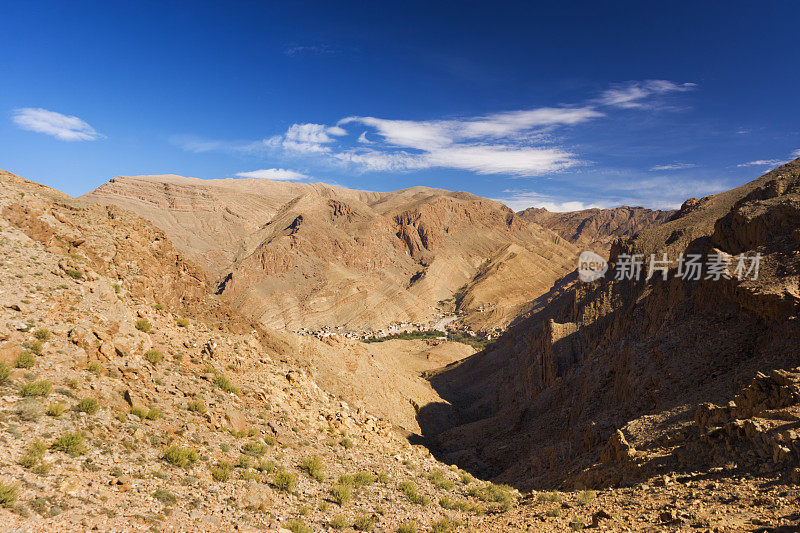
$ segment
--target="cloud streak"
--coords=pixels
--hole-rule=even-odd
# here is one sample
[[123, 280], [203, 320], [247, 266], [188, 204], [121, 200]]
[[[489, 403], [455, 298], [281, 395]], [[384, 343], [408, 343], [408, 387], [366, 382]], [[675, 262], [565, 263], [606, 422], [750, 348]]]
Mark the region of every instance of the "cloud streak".
[[307, 179], [311, 176], [302, 173], [286, 169], [276, 168], [270, 168], [244, 172], [240, 172], [235, 174], [237, 177], [246, 178], [269, 179], [279, 181], [295, 181]]
[[20, 129], [46, 134], [63, 141], [91, 141], [104, 137], [87, 123], [76, 116], [70, 116], [40, 108], [19, 108], [13, 112], [13, 121]]
[[[186, 138], [178, 139], [176, 143], [186, 150], [197, 152], [219, 150], [245, 154], [256, 154], [263, 151], [276, 150], [289, 157], [311, 157], [363, 171], [412, 171], [431, 168], [444, 168], [468, 171], [480, 175], [505, 175], [513, 177], [535, 177], [559, 172], [585, 163], [571, 148], [556, 145], [553, 135], [563, 129], [576, 127], [605, 117], [610, 108], [644, 108], [651, 99], [668, 93], [689, 91], [696, 86], [692, 83], [677, 83], [665, 80], [646, 80], [616, 86], [602, 93], [600, 97], [582, 104], [507, 111], [468, 117], [433, 120], [404, 120], [365, 116], [348, 116], [331, 125], [312, 123], [293, 123], [284, 133], [254, 142], [233, 143]], [[677, 170], [665, 167], [660, 170]]]

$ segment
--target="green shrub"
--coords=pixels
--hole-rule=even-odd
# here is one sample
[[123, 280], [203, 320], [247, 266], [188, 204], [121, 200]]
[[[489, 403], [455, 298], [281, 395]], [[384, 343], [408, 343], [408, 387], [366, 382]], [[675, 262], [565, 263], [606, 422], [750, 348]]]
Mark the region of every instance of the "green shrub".
[[432, 482], [437, 489], [448, 490], [452, 490], [455, 486], [454, 482], [451, 481], [446, 478], [444, 471], [440, 469], [436, 469], [428, 475], [428, 479]]
[[431, 524], [431, 533], [448, 533], [452, 531], [461, 525], [461, 523], [451, 517], [443, 517], [443, 518]]
[[44, 455], [47, 448], [46, 444], [42, 440], [37, 439], [29, 446], [22, 457], [19, 461], [20, 465], [26, 468], [31, 468], [37, 465]]
[[0, 362], [0, 384], [5, 384], [9, 380], [11, 372], [11, 368], [4, 362]]
[[171, 465], [179, 467], [186, 467], [196, 462], [199, 458], [197, 451], [190, 448], [174, 445], [167, 448], [164, 452], [163, 459]]
[[350, 439], [346, 437], [340, 441], [340, 445], [346, 449], [352, 449], [354, 445], [351, 439]]
[[8, 484], [0, 482], [0, 506], [8, 508], [12, 507], [18, 498], [19, 494], [19, 485], [13, 484]]
[[87, 451], [87, 449], [82, 432], [77, 431], [64, 433], [60, 436], [51, 444], [50, 448], [56, 451], [60, 451], [74, 457], [81, 455]]
[[238, 459], [235, 466], [238, 468], [247, 469], [249, 469], [251, 465], [251, 459], [250, 457], [245, 455], [241, 455]]
[[272, 481], [272, 485], [275, 489], [286, 492], [291, 492], [295, 487], [297, 483], [296, 475], [286, 472], [277, 472], [273, 477]]
[[154, 349], [148, 351], [144, 354], [144, 358], [154, 366], [161, 362], [163, 359], [163, 354], [159, 351]]
[[397, 533], [417, 533], [418, 531], [416, 524], [412, 521], [405, 521], [399, 525], [397, 529]]
[[261, 457], [265, 454], [268, 449], [268, 446], [261, 444], [257, 442], [251, 442], [244, 444], [241, 448], [241, 453], [254, 457]]
[[140, 319], [136, 321], [135, 325], [136, 329], [145, 333], [149, 333], [151, 331], [152, 327], [148, 320], [144, 319]]
[[385, 485], [389, 483], [390, 481], [389, 475], [384, 472], [382, 472], [377, 475], [377, 482], [378, 482]]
[[331, 495], [334, 501], [340, 506], [347, 504], [352, 498], [352, 491], [351, 486], [347, 484], [340, 483], [331, 488]]
[[189, 326], [190, 322], [188, 319], [184, 318], [181, 318], [177, 319], [176, 323], [178, 327], [184, 327], [184, 328]]
[[207, 409], [204, 403], [200, 401], [194, 400], [189, 402], [187, 406], [188, 410], [202, 415], [206, 413]]
[[573, 531], [580, 531], [584, 529], [585, 525], [581, 518], [575, 518], [570, 522], [570, 526]]
[[359, 472], [353, 476], [353, 485], [356, 487], [361, 487], [365, 486], [370, 485], [375, 482], [375, 476], [372, 475], [366, 472]]
[[470, 484], [476, 481], [476, 478], [469, 473], [462, 470], [460, 470], [459, 473], [460, 481], [465, 484]]
[[300, 470], [304, 472], [313, 479], [319, 482], [324, 481], [324, 470], [322, 458], [318, 455], [314, 455], [314, 456], [304, 459], [299, 466]]
[[83, 273], [81, 270], [77, 269], [66, 269], [65, 271], [68, 276], [74, 279], [80, 279], [83, 277]]
[[214, 384], [224, 391], [235, 394], [239, 394], [239, 389], [230, 382], [226, 376], [222, 375], [218, 375], [214, 380]]
[[360, 515], [356, 517], [353, 525], [354, 529], [358, 531], [371, 531], [374, 527], [376, 521], [374, 517], [367, 515]]
[[162, 416], [162, 412], [157, 408], [150, 408], [145, 414], [144, 418], [148, 419], [149, 420], [154, 420], [158, 419]]
[[36, 358], [31, 352], [25, 351], [18, 356], [15, 363], [15, 368], [29, 369], [33, 367], [36, 362]]
[[545, 513], [546, 516], [551, 517], [560, 517], [562, 514], [562, 509], [559, 507], [553, 507], [555, 508], [548, 509]]
[[581, 506], [585, 505], [590, 502], [596, 498], [596, 492], [592, 490], [584, 490], [579, 493], [577, 497], [577, 505]]
[[41, 341], [37, 340], [27, 345], [29, 351], [36, 355], [41, 355], [43, 352], [43, 345]]
[[67, 410], [67, 406], [65, 404], [58, 402], [49, 405], [46, 411], [47, 416], [56, 417], [60, 416]]
[[138, 417], [141, 419], [145, 419], [147, 415], [147, 410], [146, 412], [143, 408], [136, 406], [130, 408], [130, 414]]
[[177, 502], [177, 497], [170, 492], [164, 489], [158, 489], [153, 493], [153, 497], [165, 505], [171, 505]]
[[230, 478], [230, 472], [231, 466], [229, 462], [221, 461], [211, 468], [211, 473], [212, 477], [215, 481], [222, 482], [227, 482]]
[[24, 397], [43, 397], [48, 395], [52, 391], [52, 387], [51, 383], [45, 380], [40, 380], [42, 381], [29, 382], [22, 385], [19, 390], [20, 395]]
[[118, 294], [121, 292], [121, 285], [118, 283], [114, 283], [112, 286], [114, 290], [115, 293]]
[[51, 333], [48, 329], [40, 328], [42, 329], [37, 329], [34, 333], [35, 338], [41, 341], [48, 341], [51, 337]]
[[94, 414], [98, 411], [100, 407], [98, 401], [93, 398], [85, 398], [80, 401], [75, 407], [75, 411], [86, 413], [90, 415]]
[[542, 492], [537, 495], [537, 500], [545, 502], [561, 502], [563, 499], [563, 494], [557, 491], [551, 491], [549, 492]]
[[276, 470], [278, 465], [273, 461], [269, 460], [267, 461], [261, 461], [254, 467], [258, 471], [266, 474], [270, 474]]
[[505, 507], [509, 507], [513, 504], [514, 498], [513, 493], [513, 489], [507, 485], [501, 485], [489, 484], [483, 487], [474, 487], [468, 491], [469, 495], [482, 501], [498, 503]]
[[299, 518], [295, 518], [288, 521], [285, 525], [286, 529], [290, 530], [293, 533], [312, 533], [312, 529], [301, 520]]
[[164, 306], [162, 304], [158, 303], [154, 305], [153, 304], [153, 309], [159, 311], [160, 311], [164, 310]]
[[95, 362], [94, 362], [87, 365], [86, 370], [91, 373], [97, 376], [100, 376], [102, 372], [102, 367], [99, 363]]
[[398, 484], [398, 489], [413, 503], [420, 505], [428, 505], [429, 500], [426, 496], [419, 494], [418, 489], [416, 484], [410, 481], [405, 481]]
[[345, 517], [341, 515], [337, 515], [329, 522], [329, 526], [336, 530], [341, 530], [345, 528], [347, 524]]

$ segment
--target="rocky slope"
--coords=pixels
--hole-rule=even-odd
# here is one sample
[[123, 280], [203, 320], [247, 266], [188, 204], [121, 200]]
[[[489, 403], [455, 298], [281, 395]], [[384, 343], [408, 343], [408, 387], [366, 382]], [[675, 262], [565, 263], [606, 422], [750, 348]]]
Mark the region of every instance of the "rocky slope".
[[[450, 366], [431, 378], [436, 389], [452, 406], [445, 409], [453, 425], [449, 430], [427, 432], [443, 459], [521, 487], [593, 487], [636, 483], [662, 475], [678, 475], [717, 468], [724, 480], [745, 473], [793, 480], [799, 473], [797, 376], [772, 372], [798, 365], [800, 280], [800, 160], [793, 161], [733, 191], [687, 202], [671, 220], [618, 243], [611, 252], [611, 269], [605, 278], [587, 285], [569, 277], [536, 303], [539, 311], [515, 326], [487, 350]], [[673, 262], [667, 281], [658, 275], [649, 281], [613, 280], [620, 254], [666, 254], [674, 261], [680, 252], [704, 254], [762, 254], [759, 279], [684, 280], [675, 277], [677, 265]], [[714, 453], [697, 453], [714, 442]], [[708, 401], [728, 408], [701, 406]]]
[[425, 322], [436, 317], [438, 302], [469, 293], [458, 305], [475, 327], [487, 328], [506, 325], [521, 312], [532, 298], [548, 290], [555, 281], [574, 268], [577, 249], [560, 237], [534, 223], [524, 221], [502, 204], [464, 193], [418, 187], [389, 193], [357, 191], [320, 184], [302, 184], [249, 179], [203, 180], [173, 176], [117, 177], [82, 198], [96, 203], [118, 205], [146, 217], [165, 232], [177, 248], [219, 282], [219, 291], [236, 309], [268, 326], [293, 329], [343, 325], [351, 330], [376, 329], [394, 322]]
[[[7, 173], [0, 173], [0, 490], [0, 524], [13, 531], [135, 530], [304, 532], [355, 528], [361, 531], [561, 531], [592, 526], [608, 530], [658, 530], [690, 527], [721, 531], [756, 530], [795, 523], [799, 494], [766, 476], [733, 476], [725, 469], [662, 475], [648, 483], [630, 487], [560, 492], [525, 492], [487, 482], [437, 460], [422, 446], [409, 444], [401, 404], [415, 398], [420, 424], [432, 428], [451, 407], [419, 378], [419, 374], [463, 358], [466, 347], [390, 340], [375, 347], [333, 337], [323, 342], [268, 330], [241, 317], [215, 294], [201, 271], [174, 249], [163, 233], [127, 211], [84, 203]], [[730, 406], [702, 405], [688, 425], [704, 429], [686, 442], [714, 441], [709, 448], [727, 459], [728, 448], [746, 458], [751, 435], [759, 439], [758, 455], [777, 448], [780, 458], [793, 457], [780, 421], [796, 412], [797, 373], [776, 373], [756, 378]], [[606, 455], [625, 472], [641, 453], [623, 439], [611, 439]], [[741, 415], [760, 419], [754, 427], [735, 423]], [[539, 298], [552, 301], [559, 290]]]
[[517, 213], [520, 217], [554, 231], [583, 250], [592, 250], [606, 257], [614, 240], [633, 236], [641, 231], [665, 222], [673, 215], [674, 211], [651, 210], [641, 207], [623, 206], [611, 209], [590, 209], [571, 212], [551, 212], [543, 208], [530, 208]]

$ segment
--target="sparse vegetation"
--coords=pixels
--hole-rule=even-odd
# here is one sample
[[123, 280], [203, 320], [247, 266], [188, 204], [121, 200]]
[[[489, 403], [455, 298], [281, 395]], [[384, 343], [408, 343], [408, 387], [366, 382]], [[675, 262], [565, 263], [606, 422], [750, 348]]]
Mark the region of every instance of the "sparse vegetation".
[[46, 412], [47, 415], [53, 417], [58, 417], [62, 415], [67, 409], [66, 403], [55, 402], [50, 404], [47, 409]]
[[513, 493], [513, 489], [507, 485], [501, 485], [489, 484], [483, 487], [473, 487], [468, 492], [469, 495], [485, 502], [490, 502], [497, 503], [502, 510], [509, 510], [513, 505], [515, 499]]
[[145, 319], [140, 319], [136, 321], [135, 325], [136, 329], [140, 331], [145, 333], [149, 333], [151, 331], [152, 327], [149, 321]]
[[94, 414], [98, 411], [100, 407], [98, 401], [93, 398], [85, 398], [80, 401], [75, 407], [75, 411], [86, 413], [90, 415]]
[[45, 342], [51, 339], [52, 334], [50, 330], [41, 328], [34, 331], [34, 337], [39, 340]]
[[188, 319], [184, 318], [180, 318], [176, 320], [176, 323], [179, 328], [180, 327], [184, 328], [189, 326], [190, 325], [190, 321]]
[[29, 382], [22, 385], [19, 390], [20, 395], [24, 397], [43, 397], [49, 395], [52, 390], [52, 384], [44, 379], [40, 381]]
[[19, 485], [15, 484], [9, 484], [0, 482], [0, 505], [7, 508], [11, 507], [15, 503], [18, 498], [19, 494]]
[[396, 531], [398, 533], [417, 533], [418, 531], [417, 524], [412, 521], [403, 521], [398, 527]]
[[348, 484], [344, 484], [340, 482], [334, 486], [331, 490], [331, 495], [333, 499], [339, 506], [343, 506], [347, 504], [352, 498], [352, 487]]
[[434, 485], [437, 489], [446, 490], [452, 490], [456, 484], [454, 482], [446, 478], [444, 471], [440, 469], [436, 469], [429, 474], [428, 478]]
[[98, 363], [96, 362], [92, 362], [94, 363], [89, 363], [86, 368], [87, 371], [97, 376], [100, 376], [102, 372], [102, 366]]
[[454, 530], [462, 524], [451, 517], [447, 516], [431, 524], [431, 533], [448, 533]]
[[229, 462], [221, 461], [211, 468], [211, 472], [212, 478], [216, 481], [221, 482], [225, 482], [229, 480], [230, 476], [231, 466]]
[[43, 412], [41, 404], [37, 401], [31, 398], [25, 398], [17, 404], [17, 414], [22, 421], [33, 421], [37, 420], [42, 416]]
[[347, 522], [344, 516], [340, 515], [336, 515], [329, 523], [330, 527], [336, 530], [342, 530], [347, 526]]
[[353, 526], [353, 528], [358, 531], [371, 531], [374, 527], [376, 522], [375, 518], [369, 515], [360, 515], [356, 517]]
[[297, 483], [296, 475], [288, 472], [277, 472], [273, 477], [271, 485], [276, 489], [285, 492], [291, 492], [295, 487]]
[[171, 465], [179, 467], [186, 467], [196, 462], [199, 458], [197, 451], [193, 449], [174, 445], [167, 448], [164, 452], [163, 459]]
[[545, 513], [546, 516], [551, 517], [558, 517], [562, 516], [562, 509], [559, 507], [555, 507], [548, 509]]
[[65, 272], [68, 276], [72, 278], [77, 280], [82, 279], [84, 274], [83, 273], [80, 269], [66, 269]]
[[324, 468], [322, 458], [318, 455], [314, 455], [303, 460], [299, 466], [300, 470], [304, 472], [313, 479], [319, 482], [324, 482]]
[[11, 369], [6, 363], [0, 362], [0, 384], [4, 384], [9, 381], [10, 376], [11, 372]]
[[38, 464], [44, 455], [47, 449], [46, 443], [38, 439], [31, 443], [19, 461], [20, 465], [26, 468], [32, 468]]
[[354, 445], [351, 439], [350, 439], [346, 437], [341, 440], [339, 444], [346, 449], [352, 449]]
[[585, 525], [581, 518], [575, 518], [570, 522], [570, 526], [573, 531], [580, 531], [584, 529]]
[[206, 413], [207, 409], [204, 403], [200, 401], [194, 400], [188, 403], [187, 408], [189, 411], [197, 413], [202, 415]]
[[31, 352], [25, 351], [18, 356], [15, 363], [15, 368], [29, 369], [33, 367], [36, 362], [36, 358]]
[[542, 492], [537, 495], [537, 500], [545, 502], [561, 502], [563, 499], [563, 494], [557, 491], [551, 491], [549, 492]]
[[413, 503], [420, 505], [427, 505], [429, 502], [429, 498], [419, 493], [417, 485], [410, 481], [403, 481], [398, 486], [398, 490], [406, 496], [407, 499]]
[[585, 505], [590, 502], [596, 498], [596, 492], [592, 490], [585, 490], [578, 493], [577, 500], [576, 500], [578, 505], [581, 506]]
[[177, 497], [170, 492], [164, 489], [158, 489], [153, 493], [153, 497], [160, 502], [165, 505], [171, 505], [177, 502]]
[[65, 453], [72, 457], [76, 457], [83, 454], [88, 450], [82, 433], [78, 431], [64, 433], [58, 437], [50, 446], [51, 449]]
[[222, 375], [218, 375], [214, 380], [214, 384], [222, 390], [231, 393], [235, 394], [239, 394], [239, 389], [230, 382], [226, 376]]
[[285, 525], [286, 529], [290, 530], [293, 533], [312, 533], [312, 529], [307, 525], [299, 518], [295, 518], [288, 521]]
[[158, 350], [153, 349], [148, 351], [144, 354], [144, 358], [150, 363], [155, 366], [163, 360], [163, 354]]
[[241, 451], [243, 454], [248, 455], [254, 457], [260, 457], [264, 455], [268, 450], [268, 446], [261, 444], [257, 442], [248, 442], [242, 446]]

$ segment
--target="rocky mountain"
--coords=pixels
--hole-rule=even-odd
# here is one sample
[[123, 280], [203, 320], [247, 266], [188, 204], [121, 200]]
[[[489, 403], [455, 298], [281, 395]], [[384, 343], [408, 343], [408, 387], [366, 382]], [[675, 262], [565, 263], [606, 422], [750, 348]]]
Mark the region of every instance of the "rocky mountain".
[[117, 177], [81, 198], [100, 204], [121, 206], [146, 218], [162, 230], [182, 253], [203, 267], [208, 276], [219, 281], [219, 292], [241, 312], [267, 326], [292, 329], [342, 326], [354, 330], [380, 328], [394, 322], [425, 322], [436, 318], [442, 301], [455, 300], [457, 311], [468, 315], [468, 322], [479, 329], [505, 325], [525, 310], [531, 299], [547, 291], [555, 281], [574, 269], [577, 248], [559, 236], [519, 217], [502, 204], [466, 193], [418, 187], [387, 193], [350, 190], [323, 184], [300, 184], [257, 179], [204, 180], [174, 176]]
[[543, 208], [530, 208], [517, 213], [520, 217], [554, 231], [583, 250], [591, 250], [607, 257], [612, 243], [617, 238], [632, 237], [641, 231], [669, 220], [675, 211], [652, 210], [641, 207], [623, 206], [611, 209], [590, 209], [571, 212], [551, 212]]
[[[796, 351], [798, 162], [737, 191], [688, 203], [666, 230], [644, 232], [614, 252], [675, 248], [759, 249], [766, 254], [763, 280], [756, 283], [641, 284], [603, 281], [581, 286], [568, 276], [532, 303], [532, 315], [483, 353], [464, 345], [430, 340], [364, 343], [334, 335], [323, 340], [269, 329], [239, 314], [217, 290], [216, 278], [187, 258], [160, 228], [123, 208], [82, 201], [0, 170], [0, 524], [12, 531], [177, 530], [304, 532], [350, 529], [361, 531], [481, 531], [650, 530], [698, 528], [724, 532], [796, 525], [800, 496], [796, 454], [800, 370], [780, 371]], [[455, 294], [461, 305], [470, 305], [470, 293], [491, 290], [484, 277], [514, 283], [506, 270], [521, 254], [509, 243], [481, 263], [473, 281]], [[525, 491], [484, 480], [483, 473], [513, 482]], [[438, 461], [423, 444], [437, 444]], [[456, 461], [470, 467], [472, 474], [449, 464]], [[561, 483], [570, 490], [539, 490]]]
[[[425, 431], [442, 459], [522, 487], [595, 487], [634, 483], [659, 477], [714, 471], [717, 479], [727, 480], [744, 472], [759, 472], [783, 480], [800, 479], [800, 434], [796, 431], [800, 412], [797, 347], [800, 343], [800, 158], [734, 190], [685, 203], [672, 219], [613, 246], [608, 275], [593, 283], [583, 283], [569, 276], [536, 303], [538, 311], [519, 323], [485, 351], [448, 366], [430, 379], [446, 403], [428, 409], [441, 415], [437, 429], [450, 420], [450, 429]], [[632, 254], [671, 258], [667, 280], [660, 273], [649, 280], [614, 279], [616, 267]], [[680, 254], [701, 254], [704, 263], [720, 258], [729, 262], [730, 278], [714, 279], [707, 270], [698, 281], [676, 277]], [[734, 276], [739, 254], [761, 255], [758, 279]]]

